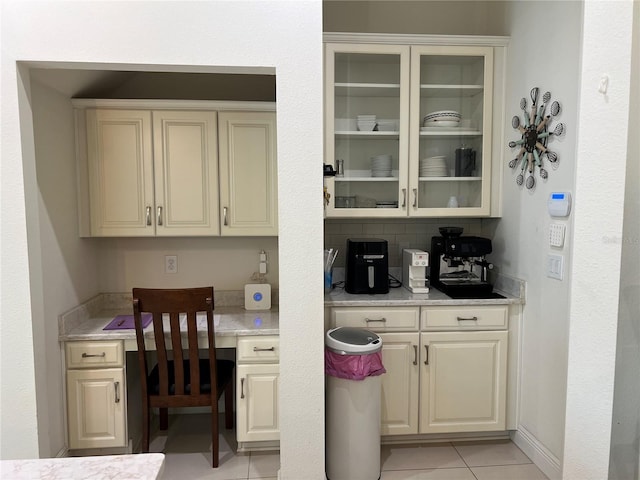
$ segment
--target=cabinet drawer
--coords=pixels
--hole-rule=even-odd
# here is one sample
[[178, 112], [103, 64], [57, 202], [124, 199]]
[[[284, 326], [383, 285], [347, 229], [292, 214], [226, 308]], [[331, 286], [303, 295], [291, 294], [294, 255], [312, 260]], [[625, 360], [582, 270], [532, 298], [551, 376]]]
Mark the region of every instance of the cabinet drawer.
[[421, 323], [422, 329], [436, 330], [451, 329], [471, 330], [476, 329], [506, 329], [508, 325], [508, 306], [504, 305], [496, 305], [494, 306], [469, 306], [447, 307], [423, 307], [421, 314]]
[[248, 337], [238, 339], [236, 357], [238, 363], [279, 363], [279, 337], [275, 336], [261, 336], [259, 337]]
[[123, 341], [98, 341], [94, 342], [66, 342], [66, 356], [67, 368], [112, 367], [120, 367], [124, 365], [123, 345]]
[[398, 331], [417, 330], [419, 319], [419, 307], [394, 307], [372, 308], [358, 308], [334, 308], [332, 311], [332, 319], [335, 327], [347, 326], [352, 327], [361, 327], [381, 332], [390, 331]]

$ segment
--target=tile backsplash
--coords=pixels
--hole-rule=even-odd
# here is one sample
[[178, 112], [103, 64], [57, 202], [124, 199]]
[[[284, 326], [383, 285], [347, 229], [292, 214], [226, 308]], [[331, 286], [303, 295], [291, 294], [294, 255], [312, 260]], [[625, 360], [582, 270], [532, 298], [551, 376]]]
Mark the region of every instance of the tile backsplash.
[[482, 229], [482, 219], [444, 219], [325, 219], [324, 238], [325, 248], [333, 248], [339, 251], [334, 266], [341, 267], [345, 266], [346, 243], [347, 238], [380, 238], [388, 241], [389, 267], [402, 267], [402, 250], [406, 248], [415, 248], [430, 251], [431, 237], [440, 235], [438, 228], [444, 226], [453, 226], [464, 227], [464, 235], [481, 235]]

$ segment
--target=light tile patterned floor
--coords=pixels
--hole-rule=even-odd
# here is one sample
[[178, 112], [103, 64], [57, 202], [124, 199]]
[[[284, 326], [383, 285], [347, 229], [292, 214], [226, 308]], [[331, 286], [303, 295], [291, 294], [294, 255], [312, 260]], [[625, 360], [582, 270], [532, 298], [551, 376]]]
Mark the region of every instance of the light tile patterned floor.
[[[382, 480], [548, 480], [545, 476], [516, 445], [507, 440], [479, 442], [454, 442], [414, 445], [383, 445], [381, 449]], [[209, 428], [209, 416], [204, 414], [170, 416], [169, 435], [152, 434], [151, 451], [166, 453], [163, 480], [195, 480], [201, 479], [218, 480], [276, 480], [279, 467], [279, 454], [274, 452], [235, 453], [236, 447], [235, 432], [221, 429], [220, 440], [220, 466], [216, 469], [211, 469], [211, 446]]]

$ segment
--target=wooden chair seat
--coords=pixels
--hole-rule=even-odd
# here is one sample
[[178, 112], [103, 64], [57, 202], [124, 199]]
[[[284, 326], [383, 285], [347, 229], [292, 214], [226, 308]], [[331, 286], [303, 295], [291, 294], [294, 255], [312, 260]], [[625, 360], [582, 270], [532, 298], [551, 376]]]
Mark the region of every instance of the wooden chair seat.
[[[217, 380], [217, 390], [222, 391], [226, 383], [232, 378], [235, 362], [228, 360], [216, 360]], [[200, 379], [200, 393], [209, 393], [211, 392], [209, 359], [199, 359]], [[148, 377], [148, 389], [150, 394], [156, 395], [160, 395], [160, 377], [158, 365], [155, 365]], [[176, 388], [175, 381], [175, 366], [173, 361], [168, 361], [167, 367], [168, 371], [168, 383], [169, 395], [175, 395]], [[184, 385], [184, 394], [191, 394], [190, 366], [188, 360], [183, 360], [183, 371], [185, 372]]]

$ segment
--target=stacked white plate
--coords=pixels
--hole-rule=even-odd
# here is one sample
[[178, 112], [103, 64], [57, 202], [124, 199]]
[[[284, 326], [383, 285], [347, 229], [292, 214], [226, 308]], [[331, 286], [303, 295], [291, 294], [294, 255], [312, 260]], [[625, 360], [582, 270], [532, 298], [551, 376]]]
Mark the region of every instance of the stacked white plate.
[[372, 177], [388, 177], [392, 176], [392, 156], [388, 154], [376, 155], [378, 156], [371, 157], [371, 171]]
[[441, 177], [448, 176], [447, 168], [445, 158], [445, 156], [436, 156], [420, 159], [419, 164], [419, 177]]
[[423, 127], [431, 127], [435, 126], [440, 127], [457, 127], [460, 125], [461, 117], [460, 113], [455, 111], [444, 110], [442, 111], [437, 111], [430, 113], [423, 118]]
[[357, 126], [359, 131], [373, 131], [377, 124], [376, 115], [357, 115]]

